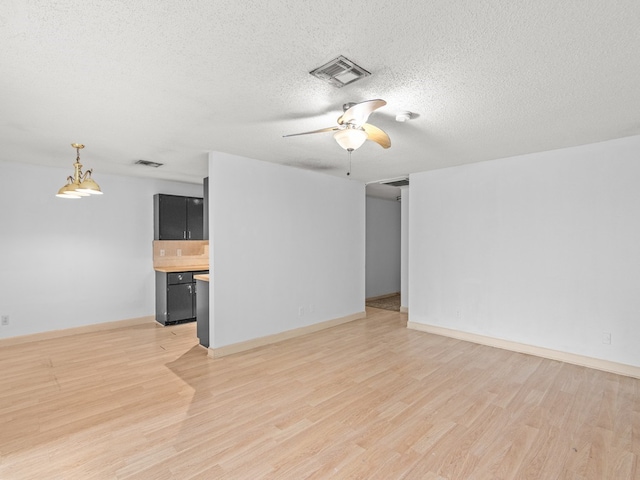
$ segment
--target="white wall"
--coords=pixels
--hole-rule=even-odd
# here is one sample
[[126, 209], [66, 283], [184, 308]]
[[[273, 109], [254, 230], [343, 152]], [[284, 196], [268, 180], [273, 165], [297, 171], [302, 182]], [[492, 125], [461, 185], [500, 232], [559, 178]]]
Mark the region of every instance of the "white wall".
[[212, 151], [209, 162], [210, 252], [211, 277], [210, 288], [211, 309], [210, 346], [217, 348], [306, 326], [364, 311], [365, 192], [363, 184], [354, 181]]
[[[411, 176], [410, 201], [410, 236], [409, 309], [410, 321], [464, 331], [632, 365], [640, 365], [640, 135], [601, 143], [416, 174]], [[602, 344], [602, 332], [611, 332], [611, 345]]]
[[105, 195], [78, 200], [57, 199], [55, 195], [73, 169], [39, 167], [0, 161], [0, 314], [10, 316], [10, 325], [0, 327], [0, 338], [154, 315], [154, 274], [152, 262], [153, 222], [153, 193], [167, 193], [202, 196], [202, 186], [198, 185], [109, 175], [95, 172], [95, 178]]
[[401, 248], [401, 207], [400, 202], [368, 196], [366, 200], [366, 283], [365, 290], [366, 298], [375, 297], [400, 292]]

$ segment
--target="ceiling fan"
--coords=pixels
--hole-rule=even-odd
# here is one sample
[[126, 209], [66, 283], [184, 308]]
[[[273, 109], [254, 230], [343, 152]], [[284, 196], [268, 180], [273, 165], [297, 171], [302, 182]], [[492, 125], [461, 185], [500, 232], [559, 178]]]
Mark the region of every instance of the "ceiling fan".
[[343, 105], [343, 113], [337, 120], [337, 125], [333, 127], [329, 127], [317, 130], [295, 134], [285, 135], [282, 137], [287, 137], [319, 133], [334, 131], [334, 138], [341, 147], [350, 152], [357, 149], [367, 140], [371, 140], [386, 149], [391, 146], [390, 138], [384, 131], [377, 127], [366, 122], [371, 114], [377, 109], [387, 104], [385, 100], [375, 99], [356, 103], [347, 103]]

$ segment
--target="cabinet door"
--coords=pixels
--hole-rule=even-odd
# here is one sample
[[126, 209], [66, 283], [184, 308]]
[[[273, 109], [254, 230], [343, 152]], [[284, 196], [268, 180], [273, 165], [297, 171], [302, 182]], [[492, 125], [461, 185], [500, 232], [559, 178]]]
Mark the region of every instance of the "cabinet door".
[[195, 318], [194, 309], [194, 285], [191, 283], [185, 284], [169, 285], [167, 288], [167, 302], [168, 322], [177, 322], [183, 320]]
[[197, 324], [196, 326], [197, 336], [201, 345], [205, 347], [209, 347], [209, 282], [200, 280], [196, 280], [196, 320]]
[[186, 197], [187, 239], [192, 240], [201, 240], [204, 238], [203, 233], [203, 223], [204, 219], [203, 212], [203, 198]]
[[156, 210], [155, 212], [155, 220], [156, 240], [181, 240], [186, 239], [187, 232], [186, 227], [186, 201], [185, 197], [169, 195], [157, 195], [155, 203]]

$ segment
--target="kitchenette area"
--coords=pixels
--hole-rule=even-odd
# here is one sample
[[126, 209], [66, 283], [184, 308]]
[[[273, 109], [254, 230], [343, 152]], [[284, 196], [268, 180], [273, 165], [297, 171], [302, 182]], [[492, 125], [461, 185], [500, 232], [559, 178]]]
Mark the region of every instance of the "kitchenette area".
[[204, 198], [160, 194], [154, 195], [154, 221], [153, 266], [155, 273], [155, 319], [160, 325], [168, 327], [172, 325], [197, 321], [197, 334], [200, 344], [205, 347], [209, 347], [209, 249], [206, 194], [207, 190], [205, 181]]

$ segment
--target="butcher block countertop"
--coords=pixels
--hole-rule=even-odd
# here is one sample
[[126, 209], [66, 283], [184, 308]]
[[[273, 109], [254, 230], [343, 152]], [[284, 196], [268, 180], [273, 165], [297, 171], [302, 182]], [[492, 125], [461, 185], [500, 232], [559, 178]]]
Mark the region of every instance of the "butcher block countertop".
[[209, 270], [209, 265], [204, 264], [202, 265], [176, 266], [162, 266], [154, 267], [155, 272], [156, 271], [168, 273], [179, 272], [189, 272]]
[[209, 274], [197, 274], [199, 275], [194, 275], [194, 279], [197, 280], [199, 280], [209, 282]]

